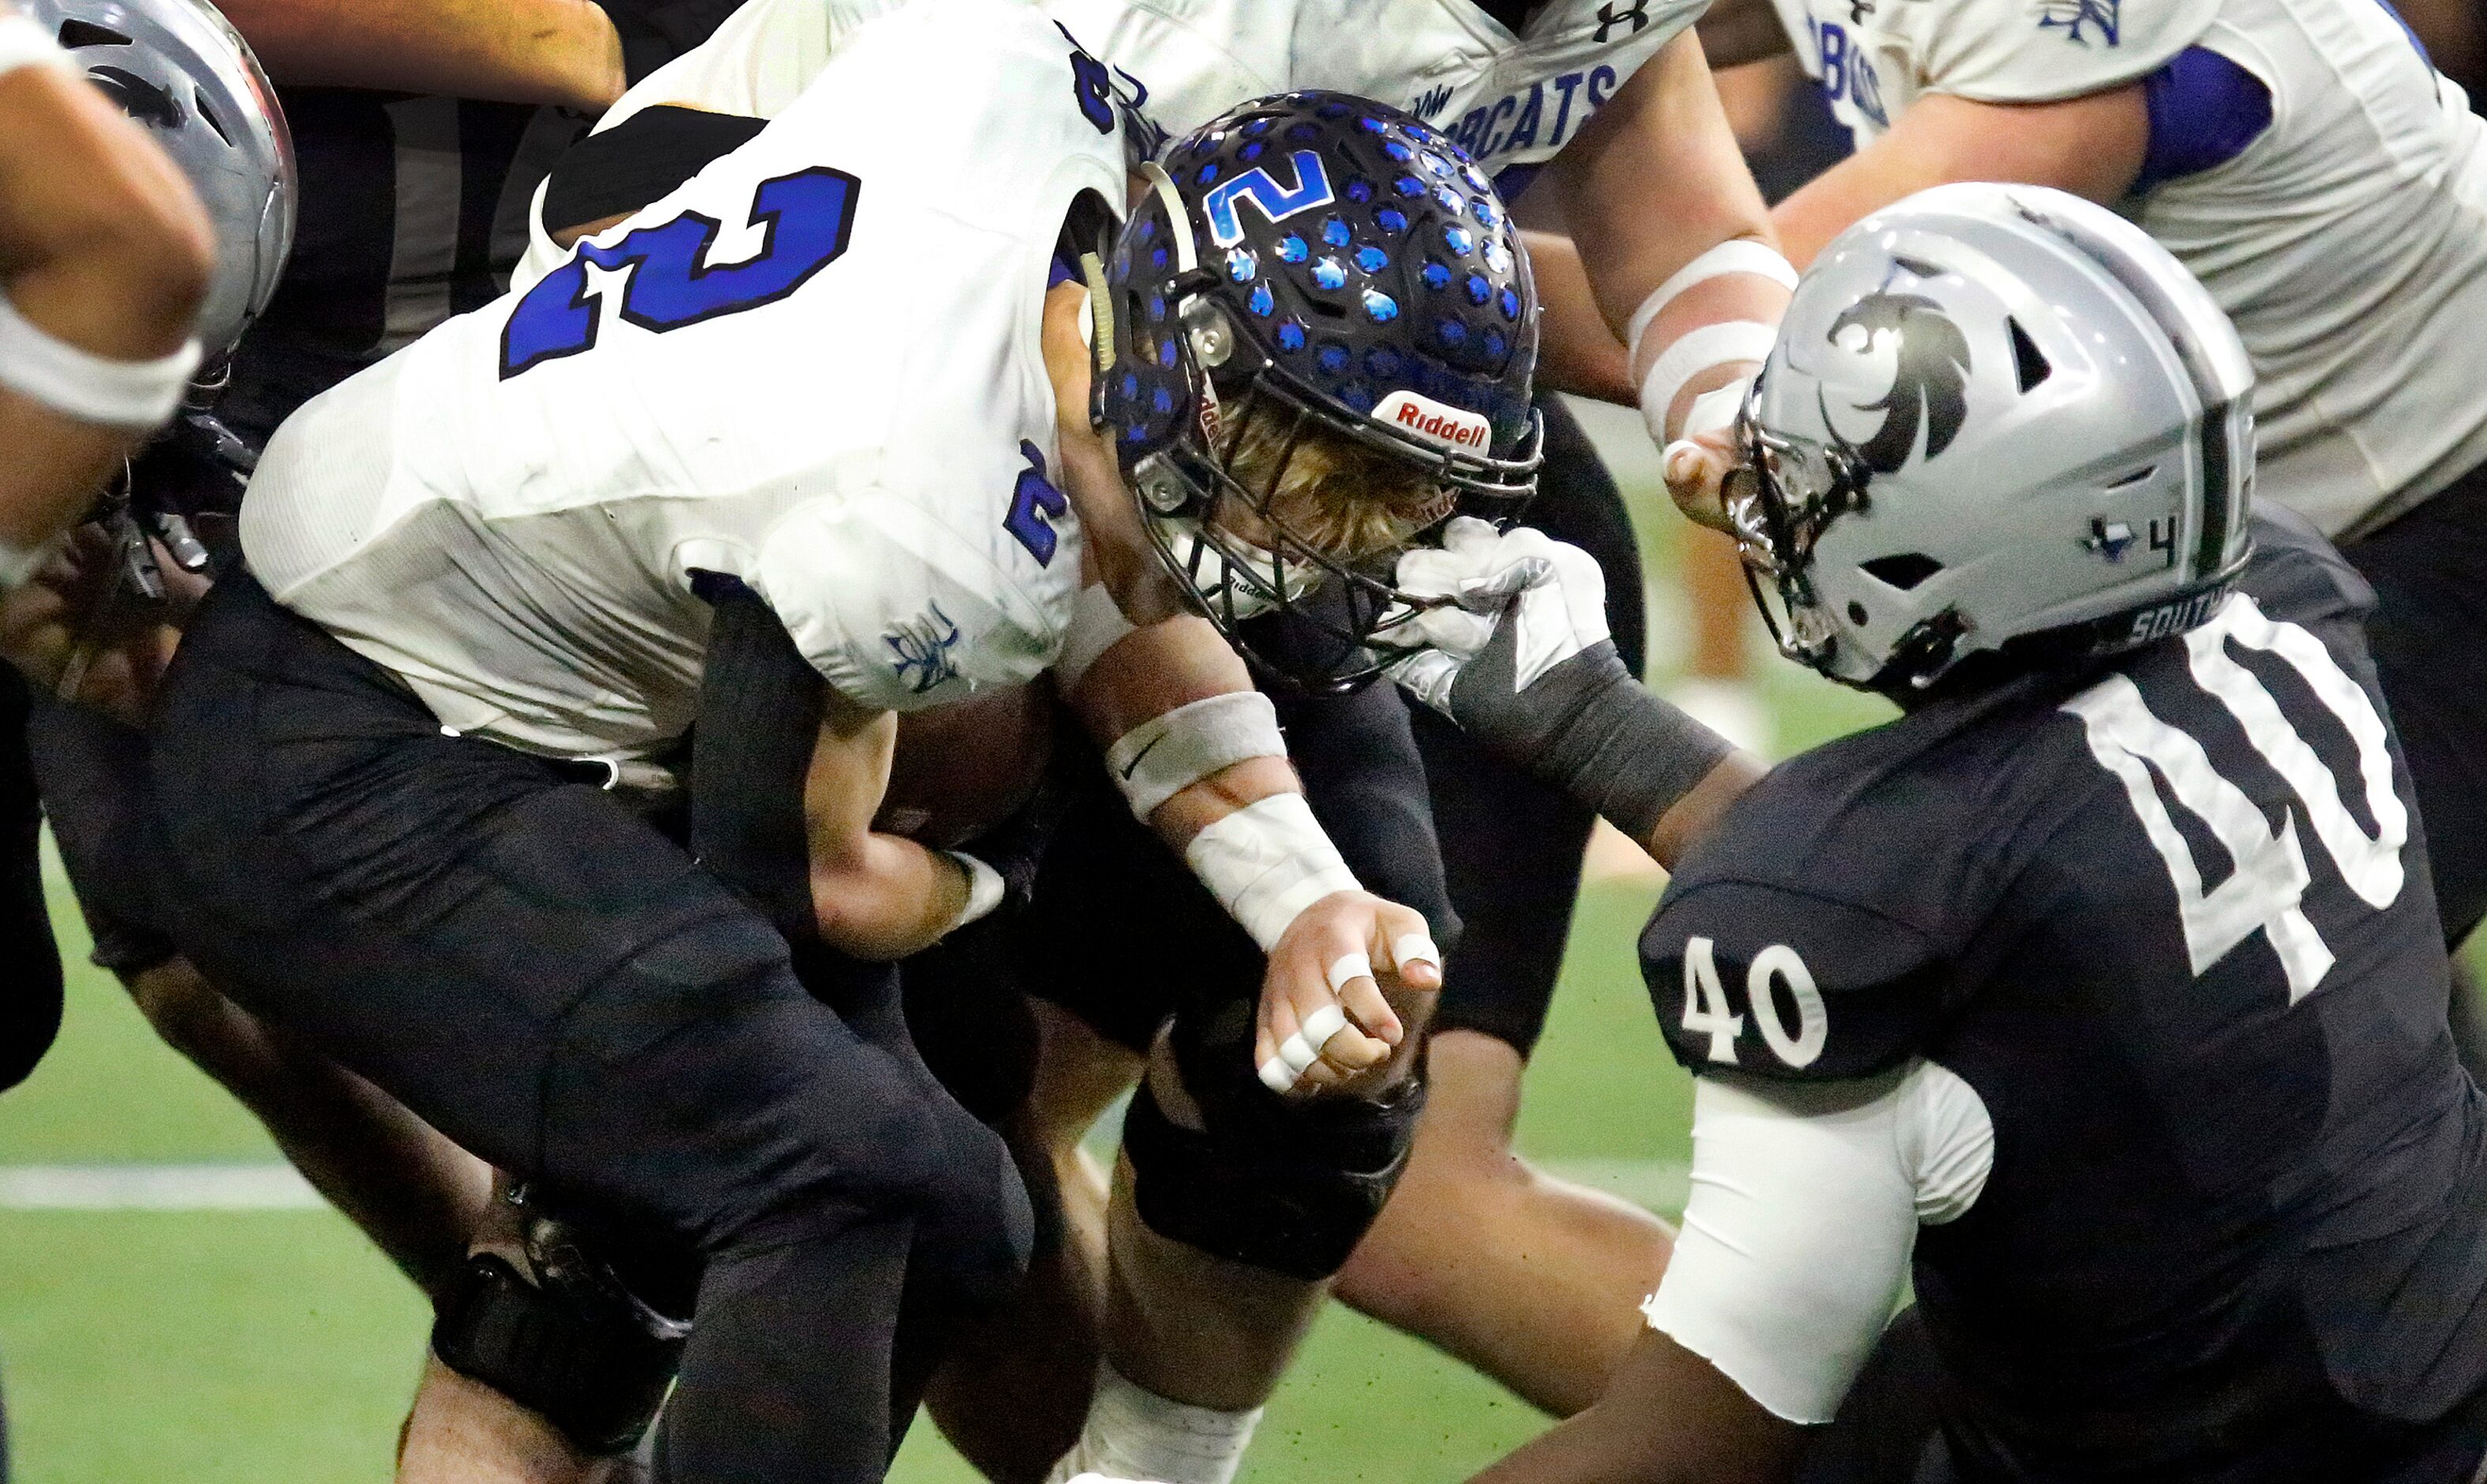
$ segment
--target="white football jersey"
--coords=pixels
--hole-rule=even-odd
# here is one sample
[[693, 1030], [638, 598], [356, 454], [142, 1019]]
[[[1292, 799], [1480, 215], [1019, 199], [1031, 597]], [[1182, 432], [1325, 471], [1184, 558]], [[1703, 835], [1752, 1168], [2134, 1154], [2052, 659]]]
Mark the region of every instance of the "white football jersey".
[[1088, 47], [1138, 85], [1141, 112], [1171, 134], [1186, 134], [1246, 98], [1303, 88], [1333, 90], [1377, 98], [1422, 118], [1452, 137], [1492, 173], [1551, 159], [1656, 51], [1699, 17], [1709, 0], [1546, 0], [1517, 35], [1469, 0], [1045, 0], [1047, 9]]
[[[847, 35], [833, 63], [755, 139], [499, 302], [457, 319], [307, 406], [275, 434], [245, 501], [241, 531], [248, 565], [277, 599], [403, 678], [448, 727], [559, 755], [642, 758], [678, 738], [694, 716], [709, 615], [690, 578], [700, 569], [740, 576], [768, 602], [807, 657], [841, 693], [868, 707], [909, 710], [1028, 680], [1055, 659], [1079, 584], [1080, 537], [1064, 498], [1048, 481], [1056, 406], [1039, 345], [1043, 295], [1060, 226], [1079, 191], [1121, 203], [1124, 147], [1096, 65], [1021, 0], [920, 0]], [[916, 90], [934, 76], [950, 92], [940, 109], [916, 107]]]
[[[1245, 99], [1305, 87], [1343, 91], [1394, 104], [1445, 130], [1494, 172], [1549, 160], [1659, 48], [1697, 19], [1709, 0], [1548, 0], [1517, 35], [1469, 0], [1042, 0], [1045, 9], [1084, 47], [1121, 72], [1125, 93], [1156, 126], [1181, 136]], [[650, 104], [675, 102], [771, 118], [799, 91], [859, 19], [908, 0], [749, 0], [707, 43], [644, 78], [598, 126], [606, 128]]]
[[1996, 103], [2062, 99], [2146, 78], [2191, 46], [2206, 47], [2243, 68], [2270, 91], [2272, 123], [2234, 159], [2146, 189], [2122, 208], [2199, 276], [2235, 323], [2256, 366], [2260, 493], [2302, 511], [2332, 536], [2361, 534], [2401, 513], [2487, 458], [2487, 375], [2481, 375], [2475, 329], [2487, 316], [2487, 129], [2456, 86], [2436, 74], [2399, 20], [2377, 0], [1775, 0], [1801, 59], [1862, 146], [1871, 142], [1918, 97], [1938, 93]]

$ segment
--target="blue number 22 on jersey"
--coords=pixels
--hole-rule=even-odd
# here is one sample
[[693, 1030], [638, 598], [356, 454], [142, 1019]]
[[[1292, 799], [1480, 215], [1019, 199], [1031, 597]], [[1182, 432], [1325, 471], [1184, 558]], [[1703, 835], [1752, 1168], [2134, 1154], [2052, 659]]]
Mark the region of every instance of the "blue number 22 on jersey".
[[633, 230], [609, 246], [582, 241], [572, 259], [532, 287], [514, 309], [502, 336], [500, 378], [506, 380], [546, 361], [580, 353], [596, 345], [601, 316], [590, 294], [586, 264], [629, 275], [618, 308], [622, 320], [658, 333], [764, 305], [792, 294], [847, 249], [860, 184], [856, 177], [826, 167], [814, 167], [761, 182], [748, 216], [766, 232], [760, 252], [745, 262], [711, 266], [706, 258], [723, 226], [716, 220], [690, 210], [660, 224]]

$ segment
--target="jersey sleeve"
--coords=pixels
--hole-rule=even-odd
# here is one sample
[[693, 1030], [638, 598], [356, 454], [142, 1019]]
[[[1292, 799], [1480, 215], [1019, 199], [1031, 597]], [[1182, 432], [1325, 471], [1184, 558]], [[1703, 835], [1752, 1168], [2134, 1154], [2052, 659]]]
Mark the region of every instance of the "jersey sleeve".
[[987, 688], [1026, 683], [1052, 662], [1061, 634], [1048, 609], [1025, 594], [991, 555], [950, 530], [913, 502], [876, 490], [853, 497], [808, 501], [775, 524], [763, 545], [752, 580], [809, 660], [845, 698], [869, 709], [908, 712], [960, 700]]
[[2032, 102], [2064, 99], [2113, 88], [2148, 75], [2200, 39], [2216, 17], [2219, 0], [1951, 0], [1947, 3], [1895, 0], [1908, 24], [1919, 31], [1920, 91], [1993, 102]]
[[1643, 971], [1663, 1031], [1677, 1060], [1693, 1072], [1735, 1070], [1766, 1078], [1818, 1081], [1868, 1076], [1897, 1064], [1920, 1049], [1938, 1022], [1947, 979], [1945, 957], [1928, 935], [1887, 915], [1782, 886], [1731, 879], [1695, 882], [1669, 895], [1642, 935]]

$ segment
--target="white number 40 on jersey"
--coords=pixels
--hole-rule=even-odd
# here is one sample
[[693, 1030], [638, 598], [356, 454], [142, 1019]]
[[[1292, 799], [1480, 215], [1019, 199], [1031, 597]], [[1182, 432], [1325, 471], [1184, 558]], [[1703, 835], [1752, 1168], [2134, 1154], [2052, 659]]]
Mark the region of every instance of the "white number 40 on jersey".
[[[2231, 596], [2212, 621], [2185, 635], [2193, 679], [2236, 717], [2252, 748], [2289, 785], [2304, 812], [2288, 809], [2276, 828], [2242, 788], [2216, 771], [2199, 741], [2152, 714], [2132, 680], [2116, 674], [2063, 705], [2082, 721], [2092, 755], [2117, 777], [2174, 885], [2193, 971], [2200, 974], [2258, 929], [2266, 934], [2282, 966], [2292, 1005], [2316, 989], [2335, 959], [2300, 907], [2309, 877], [2298, 826], [2308, 825], [2353, 893], [2377, 910], [2389, 907], [2403, 889], [2408, 813], [2394, 790], [2386, 728], [2371, 700], [2312, 634], [2295, 624], [2272, 621], [2244, 593]], [[2355, 742], [2361, 793], [2377, 829], [2369, 835], [2343, 803], [2339, 779], [2285, 716], [2263, 683], [2226, 652], [2230, 643], [2278, 657], [2296, 671]], [[2182, 806], [2201, 820], [2235, 864], [2227, 878], [2211, 890], [2152, 780], [2154, 769]]]

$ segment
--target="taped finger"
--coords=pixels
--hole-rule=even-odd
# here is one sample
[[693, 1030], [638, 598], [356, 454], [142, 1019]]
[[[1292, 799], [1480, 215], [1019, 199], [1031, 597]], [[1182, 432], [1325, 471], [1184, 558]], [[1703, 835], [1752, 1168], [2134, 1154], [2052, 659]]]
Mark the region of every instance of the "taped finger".
[[1279, 1047], [1276, 1054], [1277, 1060], [1299, 1077], [1321, 1057], [1321, 1050], [1300, 1030], [1286, 1039]]
[[1260, 1081], [1272, 1092], [1282, 1096], [1294, 1090], [1300, 1078], [1300, 1072], [1287, 1065], [1280, 1057], [1274, 1056], [1260, 1064], [1258, 1071]]
[[1391, 953], [1394, 966], [1403, 970], [1414, 963], [1425, 963], [1433, 965], [1439, 968], [1441, 963], [1441, 954], [1428, 932], [1410, 932], [1399, 936], [1392, 940]]
[[1341, 1007], [1335, 1004], [1327, 1004], [1316, 1009], [1304, 1019], [1299, 1038], [1319, 1052], [1326, 1052], [1333, 1040], [1349, 1027], [1349, 1018]]
[[[1340, 956], [1331, 963], [1327, 972], [1327, 980], [1333, 994], [1344, 994], [1348, 985], [1357, 979], [1372, 979], [1373, 971], [1369, 956], [1361, 950], [1353, 950]], [[1336, 1006], [1323, 1006], [1305, 1019], [1304, 1025], [1308, 1031], [1314, 1020], [1328, 1011], [1334, 1011]]]

